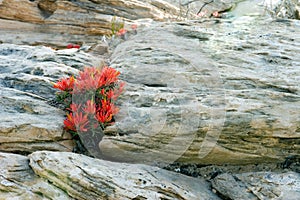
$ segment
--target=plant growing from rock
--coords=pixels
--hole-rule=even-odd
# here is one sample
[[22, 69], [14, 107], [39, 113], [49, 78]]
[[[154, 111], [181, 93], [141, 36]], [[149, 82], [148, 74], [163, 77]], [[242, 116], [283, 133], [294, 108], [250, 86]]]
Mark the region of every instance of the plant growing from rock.
[[126, 30], [124, 28], [124, 21], [121, 21], [117, 20], [116, 16], [114, 16], [111, 21], [111, 34], [113, 35], [115, 35], [122, 29]]
[[105, 66], [102, 69], [93, 67], [87, 67], [79, 73], [78, 77], [71, 76], [71, 77], [64, 78], [53, 84], [53, 87], [59, 90], [57, 93], [57, 100], [64, 105], [66, 113], [66, 118], [64, 121], [64, 128], [71, 133], [74, 137], [78, 139], [78, 135], [91, 134], [89, 135], [95, 136], [95, 134], [100, 134], [100, 140], [102, 137], [102, 131], [107, 126], [111, 125], [114, 121], [114, 115], [118, 113], [118, 109], [115, 105], [115, 102], [122, 91], [125, 84], [118, 79], [120, 72], [110, 67]]

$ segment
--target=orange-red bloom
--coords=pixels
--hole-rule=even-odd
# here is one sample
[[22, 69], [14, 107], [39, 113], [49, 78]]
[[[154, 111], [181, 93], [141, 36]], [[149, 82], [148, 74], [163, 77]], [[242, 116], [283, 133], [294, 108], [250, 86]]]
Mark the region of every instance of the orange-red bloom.
[[77, 131], [78, 133], [78, 130], [82, 132], [86, 132], [88, 129], [87, 130], [88, 120], [87, 115], [83, 115], [83, 113], [79, 112], [75, 112], [77, 113], [73, 113], [67, 114], [67, 118], [64, 120], [64, 124], [66, 128], [73, 131]]
[[113, 115], [118, 113], [118, 108], [114, 106], [114, 104], [107, 100], [103, 99], [102, 101], [101, 99], [101, 105], [100, 110], [103, 111], [108, 112], [112, 114], [113, 114]]
[[98, 81], [99, 83], [98, 79], [100, 78], [96, 78], [90, 77], [89, 78], [82, 80], [77, 80], [74, 87], [74, 91], [75, 93], [79, 92], [88, 91], [96, 91], [98, 88]]
[[112, 84], [117, 82], [118, 81], [118, 77], [120, 74], [120, 72], [113, 68], [105, 66], [102, 70], [101, 73], [100, 78], [98, 84], [99, 88], [104, 86], [108, 86]]
[[67, 49], [69, 49], [73, 48], [73, 44], [68, 44], [67, 47]]
[[99, 68], [87, 67], [83, 69], [83, 71], [79, 73], [79, 76], [75, 85], [75, 94], [76, 92], [91, 91], [95, 91], [99, 88], [102, 87], [98, 84], [102, 82], [100, 81], [101, 77], [101, 71]]
[[81, 108], [81, 104], [77, 104], [73, 103], [69, 106], [71, 107], [66, 109], [70, 111], [71, 112], [75, 112], [73, 113], [78, 112], [79, 112]]
[[67, 47], [67, 49], [75, 48], [79, 49], [80, 47], [80, 45], [72, 44], [68, 44]]
[[113, 89], [111, 89], [107, 91], [103, 89], [100, 92], [100, 94], [105, 98], [103, 99], [109, 100], [113, 100], [113, 101], [117, 100], [117, 99], [123, 91], [125, 84], [125, 82], [120, 82], [118, 86]]
[[112, 119], [112, 115], [113, 114], [109, 113], [103, 111], [99, 111], [101, 112], [97, 112], [96, 116], [96, 120], [104, 124], [107, 123], [109, 123]]
[[58, 89], [62, 91], [69, 91], [73, 90], [74, 85], [75, 81], [75, 79], [73, 76], [69, 78], [64, 78], [60, 80], [62, 81], [59, 81], [53, 85], [53, 87]]
[[85, 113], [88, 114], [95, 114], [96, 110], [96, 105], [92, 100], [88, 100], [86, 103], [84, 110]]
[[122, 36], [126, 34], [127, 30], [123, 28], [122, 28], [116, 33], [118, 36]]
[[[83, 71], [79, 73], [78, 79], [75, 80], [73, 76], [69, 78], [65, 78], [59, 81], [53, 85], [53, 87], [66, 92], [70, 93], [71, 97], [78, 92], [81, 92], [79, 97], [83, 99], [82, 100], [86, 99], [86, 103], [79, 104], [71, 103], [70, 107], [66, 109], [69, 111], [65, 120], [64, 119], [64, 124], [66, 129], [71, 130], [75, 132], [85, 132], [92, 128], [96, 128], [100, 125], [102, 128], [107, 125], [112, 123], [113, 117], [118, 112], [118, 108], [113, 104], [113, 99], [115, 101], [122, 91], [125, 83], [119, 81], [118, 79], [120, 72], [113, 68], [105, 66], [102, 70], [100, 68], [86, 67]], [[92, 98], [93, 92], [99, 92], [99, 94]], [[70, 97], [66, 95], [67, 96], [62, 96], [63, 98]], [[65, 105], [69, 105], [68, 101]], [[95, 120], [91, 119], [92, 116]]]
[[79, 75], [78, 80], [82, 80], [89, 79], [91, 77], [96, 77], [100, 75], [101, 74], [101, 70], [99, 68], [91, 67], [85, 67], [83, 71], [78, 73], [80, 74]]
[[101, 101], [101, 106], [98, 110], [95, 117], [97, 118], [95, 119], [102, 123], [107, 123], [111, 122], [112, 118], [112, 116], [118, 113], [118, 108], [115, 107], [113, 103], [104, 99], [102, 100]]

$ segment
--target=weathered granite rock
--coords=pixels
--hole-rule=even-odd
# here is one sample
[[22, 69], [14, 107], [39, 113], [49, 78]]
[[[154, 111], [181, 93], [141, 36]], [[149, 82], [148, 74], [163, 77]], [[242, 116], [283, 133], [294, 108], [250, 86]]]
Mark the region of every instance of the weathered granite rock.
[[67, 192], [73, 199], [180, 199], [184, 200], [213, 199], [219, 199], [214, 193], [209, 190], [209, 185], [203, 180], [189, 177], [157, 168], [144, 165], [140, 165], [120, 163], [116, 163], [95, 159], [81, 155], [70, 153], [40, 151], [42, 152], [35, 152], [29, 156], [30, 160], [30, 165], [34, 172], [40, 177], [48, 181], [55, 186]]
[[18, 200], [25, 199], [31, 199], [35, 200], [46, 199], [60, 199], [64, 200], [73, 199], [68, 196], [66, 192], [60, 189], [52, 184], [47, 180], [41, 178], [35, 174], [32, 170], [29, 165], [29, 160], [27, 157], [15, 154], [0, 153], [0, 200], [14, 199]]
[[112, 159], [151, 163], [160, 162], [172, 162], [178, 158], [180, 162], [206, 164], [218, 164], [229, 163], [242, 164], [264, 162], [283, 162], [286, 157], [299, 154], [300, 130], [300, 93], [299, 82], [300, 72], [299, 47], [300, 43], [299, 38], [295, 35], [296, 27], [300, 27], [298, 21], [282, 22], [256, 18], [229, 20], [212, 20], [200, 23], [175, 23], [171, 24], [163, 23], [152, 26], [140, 32], [130, 40], [119, 45], [114, 52], [111, 59], [114, 67], [121, 71], [122, 77], [127, 83], [126, 92], [120, 101], [121, 107], [121, 113], [116, 118], [116, 124], [106, 131], [113, 136], [106, 136], [100, 144], [103, 155]]
[[48, 100], [52, 100], [55, 96], [56, 91], [52, 86], [51, 82], [55, 82], [61, 77], [77, 73], [79, 68], [86, 66], [95, 66], [101, 61], [88, 54], [73, 49], [56, 51], [50, 48], [44, 47], [19, 46], [10, 44], [0, 44], [0, 135], [0, 151], [15, 152], [26, 154], [38, 150], [72, 151], [74, 144], [69, 134], [63, 130], [64, 113], [59, 109], [49, 105]]
[[296, 200], [300, 198], [300, 174], [295, 172], [276, 173], [274, 172], [254, 172], [256, 173], [248, 172], [250, 173], [237, 174], [231, 175], [226, 173], [220, 175], [213, 179], [212, 184], [213, 188], [225, 198], [235, 200], [243, 199], [247, 200], [254, 199], [270, 199], [283, 200], [287, 199], [292, 200]]

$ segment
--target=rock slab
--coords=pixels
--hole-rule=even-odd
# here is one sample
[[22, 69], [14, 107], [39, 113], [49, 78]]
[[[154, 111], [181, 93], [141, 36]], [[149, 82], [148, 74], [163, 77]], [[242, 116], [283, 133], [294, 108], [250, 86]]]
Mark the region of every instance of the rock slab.
[[46, 199], [59, 199], [66, 200], [71, 199], [64, 191], [58, 188], [45, 179], [41, 178], [34, 173], [29, 165], [29, 161], [28, 157], [23, 156], [15, 154], [4, 153], [0, 153], [0, 200], [13, 199], [19, 200], [24, 199], [31, 199], [35, 200]]
[[218, 176], [212, 181], [212, 185], [214, 189], [219, 192], [222, 196], [232, 200], [245, 199], [267, 199], [286, 200], [284, 199], [292, 200], [296, 200], [300, 198], [300, 174], [295, 172], [286, 172], [282, 173], [270, 172], [248, 172], [250, 173], [235, 174], [233, 175], [225, 173]]
[[300, 154], [300, 90], [299, 86], [300, 68], [299, 52], [300, 40], [295, 33], [300, 21], [275, 21], [268, 18], [260, 19], [252, 17], [229, 20], [217, 19], [197, 22], [159, 23], [141, 31], [133, 38], [117, 46], [111, 58], [112, 65], [122, 72], [121, 78], [127, 82], [126, 91], [120, 100], [121, 112], [116, 118], [116, 124], [106, 131], [111, 134], [103, 138], [100, 147], [104, 155], [113, 159], [125, 160], [133, 162], [147, 162], [151, 164], [157, 162], [172, 162], [177, 159], [181, 162], [204, 164], [252, 164], [262, 162], [282, 162], [288, 157]]
[[[91, 1], [79, 0], [75, 1], [57, 0], [37, 0], [33, 1], [23, 0], [2, 0], [0, 3], [0, 34], [1, 32], [0, 42], [18, 44], [45, 45], [60, 48], [66, 47], [68, 43], [75, 43], [81, 45], [97, 43], [102, 35], [110, 35], [112, 30], [111, 25], [114, 17], [121, 23], [125, 22], [125, 29], [131, 30], [130, 25], [134, 23], [139, 26], [144, 23], [135, 20], [146, 19], [153, 21], [160, 21], [176, 19], [187, 19], [187, 17], [194, 16], [197, 11], [191, 11], [191, 5], [180, 5], [178, 1], [150, 0], [119, 0], [115, 1], [111, 0], [105, 1], [95, 0]], [[230, 3], [224, 3], [218, 0], [206, 7], [210, 13], [231, 7]], [[202, 6], [205, 1], [201, 0], [196, 2], [197, 8]]]
[[[27, 167], [34, 177], [39, 177], [39, 180], [45, 180], [50, 184], [52, 188], [59, 188], [58, 190], [64, 191], [69, 195], [71, 199], [159, 199], [180, 199], [184, 200], [201, 199], [219, 199], [214, 193], [210, 191], [208, 183], [203, 180], [189, 177], [157, 168], [144, 165], [117, 163], [95, 159], [81, 155], [65, 152], [54, 152], [40, 151], [29, 155], [30, 165], [33, 171], [28, 166], [28, 158], [21, 156], [17, 156], [15, 163], [23, 167]], [[46, 191], [41, 191], [41, 195], [44, 195]], [[24, 163], [17, 163], [21, 160]]]

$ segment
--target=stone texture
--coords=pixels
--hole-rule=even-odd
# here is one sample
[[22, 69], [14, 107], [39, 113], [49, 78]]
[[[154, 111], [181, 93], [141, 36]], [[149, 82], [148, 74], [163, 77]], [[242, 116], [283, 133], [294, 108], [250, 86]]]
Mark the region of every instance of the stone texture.
[[279, 0], [281, 1], [277, 1], [275, 5], [272, 5], [274, 6], [270, 8], [272, 12], [272, 14], [279, 18], [297, 19], [299, 20], [300, 18], [300, 1], [298, 0], [291, 0], [285, 1]]
[[[117, 16], [119, 21], [129, 21], [142, 18], [149, 18], [157, 20], [162, 20], [170, 18], [175, 18], [179, 9], [172, 5], [159, 0], [153, 1], [138, 1], [134, 0], [126, 1], [122, 0], [114, 1], [90, 1], [42, 0], [33, 1], [23, 0], [4, 0], [0, 2], [1, 33], [6, 36], [1, 38], [2, 42], [8, 42], [22, 44], [30, 44], [34, 45], [41, 44], [47, 44], [60, 48], [64, 45], [61, 41], [81, 43], [83, 41], [88, 41], [86, 37], [81, 35], [91, 35], [97, 37], [90, 37], [89, 40], [94, 42], [99, 39], [99, 35], [109, 35], [111, 32], [111, 23], [113, 16]], [[27, 37], [23, 35], [29, 35], [34, 34], [35, 38]]]
[[46, 199], [60, 199], [65, 200], [72, 199], [62, 190], [58, 188], [49, 182], [45, 179], [42, 179], [33, 172], [29, 165], [29, 160], [27, 157], [15, 154], [0, 153], [0, 200], [12, 199], [16, 200], [29, 199], [35, 200]]
[[[144, 24], [139, 22], [133, 22], [145, 18], [159, 21], [173, 19], [184, 19], [182, 12], [186, 13], [185, 6], [179, 6], [178, 1], [171, 1], [169, 2], [161, 0], [129, 0], [89, 1], [79, 0], [75, 1], [57, 0], [37, 0], [33, 1], [23, 0], [2, 0], [0, 3], [0, 31], [1, 35], [0, 42], [18, 44], [45, 45], [63, 49], [69, 43], [76, 43], [81, 45], [86, 44], [91, 45], [99, 40], [101, 35], [107, 35], [111, 34], [111, 23], [114, 15], [120, 23], [124, 20], [126, 29], [130, 29], [130, 24], [135, 23], [139, 25]], [[223, 10], [231, 6], [231, 4], [217, 3], [214, 4], [214, 9]], [[200, 5], [202, 1], [197, 3]]]
[[64, 132], [62, 128], [63, 127], [64, 113], [60, 110], [47, 104], [45, 101], [40, 99], [39, 97], [32, 94], [19, 91], [18, 90], [1, 87], [0, 98], [0, 106], [1, 104], [0, 113], [1, 118], [0, 125], [0, 138], [1, 142], [0, 147], [1, 151], [22, 153], [23, 154], [29, 153], [34, 151], [48, 149], [46, 150], [67, 151], [72, 151], [74, 145], [69, 134]]
[[40, 152], [35, 152], [29, 156], [30, 160], [30, 165], [34, 172], [40, 177], [47, 180], [57, 187], [67, 192], [72, 198], [79, 199], [180, 199], [184, 200], [203, 199], [219, 199], [215, 194], [210, 191], [207, 183], [203, 180], [189, 177], [157, 168], [144, 165], [117, 163], [95, 159], [81, 155], [71, 153], [53, 152], [42, 151]]
[[285, 200], [283, 199], [295, 200], [300, 198], [300, 177], [299, 173], [293, 172], [278, 173], [272, 172], [254, 172], [256, 173], [248, 172], [250, 173], [236, 174], [232, 175], [228, 174], [222, 174], [218, 176], [212, 181], [212, 185], [215, 190], [221, 194], [223, 198], [226, 198], [234, 200], [245, 199], [245, 200], [256, 199], [268, 199]]
[[74, 145], [69, 134], [63, 130], [64, 111], [49, 105], [49, 101], [55, 98], [56, 91], [52, 86], [51, 82], [55, 82], [61, 77], [77, 73], [79, 69], [86, 65], [91, 67], [96, 65], [101, 61], [89, 55], [74, 49], [56, 51], [50, 48], [44, 47], [19, 46], [10, 44], [0, 44], [0, 102], [0, 151], [15, 152], [25, 154], [38, 150], [72, 151]]
[[116, 124], [106, 130], [109, 135], [103, 138], [100, 147], [104, 156], [112, 159], [151, 163], [160, 162], [170, 163], [177, 159], [181, 162], [205, 164], [221, 164], [225, 163], [246, 164], [261, 162], [283, 162], [287, 157], [299, 154], [300, 120], [299, 55], [299, 38], [295, 34], [299, 21], [274, 21], [267, 18], [259, 18], [251, 15], [231, 20], [219, 19], [199, 22], [159, 23], [141, 31], [131, 39], [117, 46], [111, 58], [112, 65], [121, 71], [122, 77], [127, 83], [126, 92], [119, 102], [121, 106], [121, 112], [116, 118]]
[[168, 2], [178, 7], [180, 11], [179, 14], [179, 19], [186, 18], [200, 18], [197, 15], [200, 11], [202, 15], [201, 17], [211, 17], [214, 12], [218, 12], [220, 13], [225, 12], [230, 10], [234, 7], [234, 3], [237, 1], [225, 0], [204, 1], [200, 0], [182, 0], [178, 1], [170, 0], [165, 0]]

